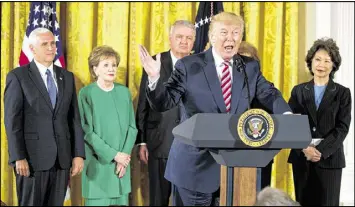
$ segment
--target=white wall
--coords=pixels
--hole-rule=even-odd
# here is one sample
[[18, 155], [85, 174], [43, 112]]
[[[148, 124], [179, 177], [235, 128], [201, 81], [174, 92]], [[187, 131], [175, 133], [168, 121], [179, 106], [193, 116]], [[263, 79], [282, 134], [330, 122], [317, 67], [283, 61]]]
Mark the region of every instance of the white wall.
[[[338, 17], [332, 19], [331, 30], [331, 34], [337, 41], [340, 51], [342, 58], [342, 62], [340, 70], [336, 74], [335, 81], [349, 88], [352, 92], [352, 108], [354, 109], [354, 7], [354, 3], [331, 3], [332, 9], [332, 16]], [[348, 157], [348, 161], [352, 160], [354, 163], [354, 111], [352, 109], [352, 118], [353, 118], [350, 130], [347, 138], [345, 142], [345, 152]]]
[[315, 40], [322, 37], [331, 37], [336, 41], [339, 48], [342, 59], [342, 63], [339, 70], [335, 75], [335, 82], [339, 83], [349, 88], [350, 88], [352, 97], [352, 120], [350, 129], [347, 137], [344, 142], [345, 153], [346, 155], [347, 166], [343, 171], [341, 194], [341, 204], [346, 205], [354, 205], [354, 69], [354, 2], [345, 2], [341, 3], [335, 2], [321, 2], [317, 3], [311, 2], [307, 3], [306, 12], [306, 33], [307, 31], [306, 40], [306, 53]]

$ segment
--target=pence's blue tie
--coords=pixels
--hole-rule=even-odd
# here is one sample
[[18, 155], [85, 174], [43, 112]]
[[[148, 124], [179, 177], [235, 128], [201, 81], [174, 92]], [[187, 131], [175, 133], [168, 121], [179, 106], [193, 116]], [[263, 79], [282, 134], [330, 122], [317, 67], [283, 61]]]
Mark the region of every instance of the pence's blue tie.
[[48, 68], [46, 72], [47, 78], [47, 87], [49, 95], [53, 108], [55, 108], [57, 93], [57, 91], [52, 74], [50, 70]]

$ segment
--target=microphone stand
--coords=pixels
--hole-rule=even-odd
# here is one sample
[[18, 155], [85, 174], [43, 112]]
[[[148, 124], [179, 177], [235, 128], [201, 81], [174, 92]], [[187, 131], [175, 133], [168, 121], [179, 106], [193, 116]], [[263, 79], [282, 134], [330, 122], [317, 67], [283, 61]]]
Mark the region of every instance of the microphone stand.
[[245, 69], [246, 67], [245, 63], [241, 56], [238, 55], [234, 62], [235, 62], [236, 66], [238, 71], [242, 72], [244, 76], [244, 83], [246, 84], [248, 100], [248, 110], [252, 109], [251, 108], [251, 104], [250, 91], [248, 80], [248, 77]]

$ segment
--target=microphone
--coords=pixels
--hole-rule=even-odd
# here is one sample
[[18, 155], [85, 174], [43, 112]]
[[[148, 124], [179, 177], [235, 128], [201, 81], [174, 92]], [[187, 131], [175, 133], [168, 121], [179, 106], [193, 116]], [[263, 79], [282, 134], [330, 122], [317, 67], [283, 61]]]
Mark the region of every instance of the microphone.
[[248, 96], [248, 110], [250, 110], [251, 106], [250, 90], [249, 87], [248, 78], [247, 74], [245, 70], [246, 66], [244, 61], [240, 55], [236, 55], [232, 58], [234, 59], [233, 63], [233, 67], [237, 67], [236, 68], [238, 72], [242, 72], [244, 76], [244, 83], [246, 84]]

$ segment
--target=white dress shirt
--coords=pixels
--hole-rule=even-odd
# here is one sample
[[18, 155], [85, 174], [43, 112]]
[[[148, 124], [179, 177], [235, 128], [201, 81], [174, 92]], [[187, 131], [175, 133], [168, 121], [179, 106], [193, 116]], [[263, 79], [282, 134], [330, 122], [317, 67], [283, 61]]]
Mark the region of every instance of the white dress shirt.
[[170, 49], [170, 53], [172, 60], [173, 66], [173, 70], [175, 70], [175, 65], [178, 60], [179, 59], [175, 57], [171, 50]]
[[41, 64], [34, 59], [34, 61], [37, 67], [38, 68], [43, 81], [48, 91], [47, 80], [47, 76], [46, 72], [48, 68], [49, 69], [53, 77], [52, 77], [54, 80], [55, 85], [58, 92], [58, 90], [57, 81], [55, 72], [53, 70], [53, 63], [48, 67], [45, 66]]

